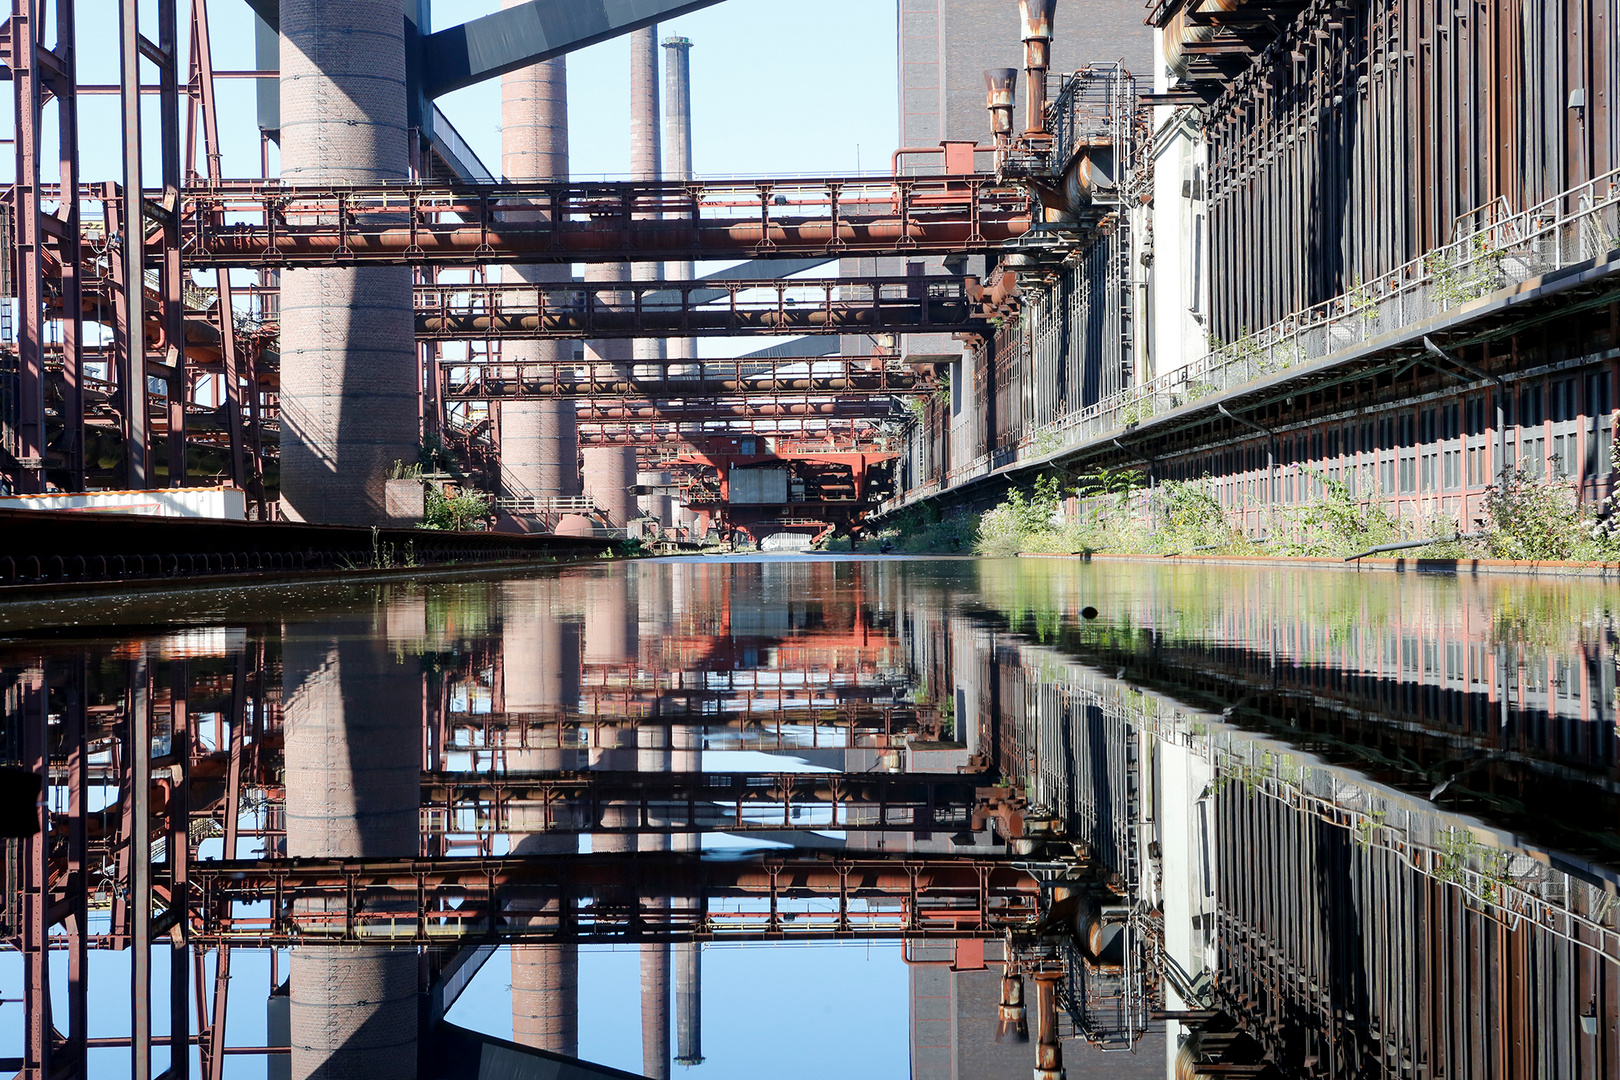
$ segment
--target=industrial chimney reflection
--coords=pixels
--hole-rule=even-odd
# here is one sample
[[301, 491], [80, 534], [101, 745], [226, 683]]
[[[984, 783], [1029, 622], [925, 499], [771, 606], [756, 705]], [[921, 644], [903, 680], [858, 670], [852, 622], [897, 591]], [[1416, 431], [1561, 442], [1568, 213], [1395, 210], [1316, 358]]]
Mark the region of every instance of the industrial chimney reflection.
[[[285, 624], [282, 633], [286, 799], [286, 853], [290, 858], [409, 857], [418, 854], [419, 831], [421, 687], [387, 647], [386, 618], [355, 617], [316, 623]], [[417, 1064], [417, 953], [413, 947], [359, 949], [317, 944], [292, 948], [290, 966], [291, 1075], [296, 1080], [382, 1080], [415, 1075]], [[318, 918], [343, 907], [341, 899], [298, 900], [292, 917]], [[414, 908], [413, 898], [404, 896], [395, 901], [402, 910]], [[387, 908], [389, 900], [368, 901], [374, 910]]]
[[[580, 690], [581, 624], [576, 614], [559, 610], [552, 593], [531, 582], [516, 582], [502, 588], [501, 677], [499, 704], [509, 720], [554, 718], [578, 708]], [[577, 943], [520, 945], [511, 948], [513, 1041], [519, 1044], [570, 1056], [578, 1056], [579, 961]], [[505, 769], [509, 775], [541, 774], [582, 768], [584, 755], [578, 748], [543, 739], [544, 727], [520, 727], [520, 742], [505, 747]], [[557, 834], [546, 831], [545, 807], [523, 802], [509, 809], [510, 848], [516, 855], [573, 853], [579, 849], [576, 835], [569, 831]], [[557, 913], [541, 910], [532, 917], [542, 920]]]

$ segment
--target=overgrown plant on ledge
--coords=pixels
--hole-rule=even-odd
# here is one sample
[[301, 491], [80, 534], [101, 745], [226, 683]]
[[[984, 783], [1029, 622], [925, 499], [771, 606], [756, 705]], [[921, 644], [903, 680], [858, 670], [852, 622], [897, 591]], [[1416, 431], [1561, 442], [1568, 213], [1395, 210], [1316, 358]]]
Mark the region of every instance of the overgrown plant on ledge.
[[1013, 489], [1000, 504], [983, 514], [979, 522], [977, 549], [981, 554], [996, 556], [1012, 555], [1029, 550], [1048, 550], [1029, 546], [1033, 539], [1045, 533], [1057, 533], [1058, 527], [1054, 520], [1062, 498], [1061, 485], [1054, 475], [1044, 475], [1036, 479], [1032, 492], [1027, 497], [1021, 490]]
[[1541, 561], [1612, 561], [1620, 556], [1620, 525], [1616, 524], [1612, 497], [1590, 509], [1578, 505], [1573, 485], [1551, 480], [1539, 480], [1520, 467], [1506, 474], [1501, 483], [1487, 494], [1484, 505], [1487, 523], [1485, 549], [1490, 558]]
[[426, 515], [420, 527], [430, 530], [466, 531], [488, 518], [490, 511], [490, 499], [481, 492], [463, 489], [452, 495], [446, 495], [444, 490], [436, 485], [429, 485], [426, 494]]
[[1377, 505], [1362, 502], [1352, 495], [1344, 482], [1326, 476], [1317, 470], [1301, 469], [1302, 476], [1309, 476], [1321, 483], [1323, 495], [1305, 504], [1287, 511], [1290, 536], [1280, 537], [1275, 549], [1278, 554], [1309, 556], [1343, 557], [1399, 540], [1402, 536], [1402, 524]]

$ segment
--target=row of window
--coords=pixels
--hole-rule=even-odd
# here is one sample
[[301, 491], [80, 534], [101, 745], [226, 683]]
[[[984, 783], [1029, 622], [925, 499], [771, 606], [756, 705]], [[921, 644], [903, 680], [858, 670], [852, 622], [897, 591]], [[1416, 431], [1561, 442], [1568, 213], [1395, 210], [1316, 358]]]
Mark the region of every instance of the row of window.
[[[1604, 371], [1521, 386], [1502, 399], [1503, 461], [1497, 463], [1495, 393], [1474, 393], [1462, 399], [1276, 439], [1280, 501], [1295, 502], [1323, 495], [1323, 479], [1342, 481], [1351, 494], [1409, 495], [1458, 491], [1490, 485], [1500, 468], [1521, 468], [1533, 478], [1597, 479], [1614, 472], [1611, 373]], [[1258, 440], [1246, 446], [1204, 456], [1177, 468], [1183, 479], [1206, 475], [1227, 478], [1219, 484], [1223, 502], [1266, 501], [1267, 446]]]

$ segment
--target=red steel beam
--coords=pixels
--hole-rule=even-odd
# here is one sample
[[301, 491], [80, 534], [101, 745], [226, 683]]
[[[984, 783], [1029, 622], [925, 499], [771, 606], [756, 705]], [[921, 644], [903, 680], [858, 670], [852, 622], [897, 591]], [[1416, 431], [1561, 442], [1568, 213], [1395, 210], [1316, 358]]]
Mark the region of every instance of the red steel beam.
[[415, 297], [417, 337], [428, 340], [502, 339], [599, 339], [662, 336], [692, 337], [900, 332], [921, 333], [989, 332], [988, 319], [999, 312], [984, 302], [984, 292], [973, 277], [787, 279], [723, 282], [679, 281], [587, 283], [558, 286], [524, 283], [419, 285]]
[[583, 399], [579, 400], [578, 417], [580, 422], [617, 421], [655, 421], [669, 419], [722, 421], [785, 418], [853, 418], [884, 419], [893, 412], [885, 396], [845, 400], [816, 399], [780, 400], [772, 399], [762, 400], [677, 399], [652, 401]]
[[[371, 263], [445, 266], [556, 262], [680, 261], [721, 258], [859, 254], [934, 255], [986, 252], [1023, 235], [1034, 225], [1029, 194], [996, 185], [992, 177], [972, 176], [841, 178], [581, 184], [500, 184], [284, 185], [262, 182], [225, 183], [186, 189], [185, 261], [192, 267], [326, 266]], [[502, 220], [515, 205], [531, 210], [522, 221]]]
[[705, 372], [627, 376], [608, 370], [600, 375], [575, 363], [514, 365], [495, 362], [443, 362], [450, 376], [443, 391], [446, 401], [537, 398], [655, 398], [716, 399], [741, 395], [836, 395], [842, 400], [863, 397], [937, 392], [939, 384], [911, 369], [800, 375], [748, 374], [736, 370], [738, 365], [715, 365], [721, 369], [732, 368], [731, 378]]
[[[863, 854], [847, 859], [783, 858], [711, 862], [683, 852], [376, 860], [267, 860], [202, 863], [193, 871], [193, 942], [308, 946], [487, 940], [618, 942], [726, 940], [807, 940], [990, 937], [1037, 923], [1040, 913], [1040, 884], [1030, 872], [997, 858]], [[271, 902], [267, 916], [221, 915], [222, 905]]]

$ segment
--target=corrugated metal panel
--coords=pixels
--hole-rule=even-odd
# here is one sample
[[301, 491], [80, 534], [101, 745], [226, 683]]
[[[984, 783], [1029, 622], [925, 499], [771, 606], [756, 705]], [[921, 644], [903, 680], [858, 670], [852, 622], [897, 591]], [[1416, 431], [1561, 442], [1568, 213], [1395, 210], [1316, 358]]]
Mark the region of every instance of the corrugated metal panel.
[[761, 469], [735, 469], [730, 473], [729, 502], [735, 504], [780, 504], [788, 502], [788, 470], [784, 468], [765, 468]]

